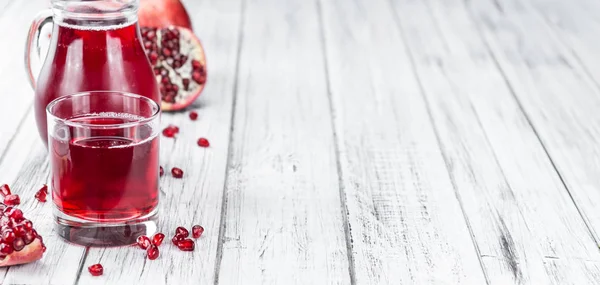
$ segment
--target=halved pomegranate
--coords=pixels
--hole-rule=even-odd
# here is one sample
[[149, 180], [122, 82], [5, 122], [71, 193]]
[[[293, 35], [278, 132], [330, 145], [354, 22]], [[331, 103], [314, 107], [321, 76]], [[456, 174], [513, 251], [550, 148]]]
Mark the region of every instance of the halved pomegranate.
[[172, 25], [192, 29], [191, 20], [183, 4], [178, 0], [141, 0], [138, 14], [140, 25], [146, 27], [157, 27], [159, 28]]
[[28, 263], [41, 259], [46, 248], [41, 237], [33, 227], [32, 222], [26, 219], [23, 215], [22, 211], [16, 208], [7, 206], [0, 203], [0, 208], [2, 212], [0, 219], [1, 232], [0, 237], [0, 267]]
[[167, 111], [180, 110], [192, 104], [196, 98], [200, 95], [204, 88], [207, 77], [206, 62], [203, 48], [198, 38], [194, 35], [192, 31], [186, 28], [172, 26], [165, 28], [142, 27], [141, 31], [144, 42], [146, 53], [154, 69], [155, 75], [160, 87], [161, 97], [162, 102], [161, 106], [163, 111]]

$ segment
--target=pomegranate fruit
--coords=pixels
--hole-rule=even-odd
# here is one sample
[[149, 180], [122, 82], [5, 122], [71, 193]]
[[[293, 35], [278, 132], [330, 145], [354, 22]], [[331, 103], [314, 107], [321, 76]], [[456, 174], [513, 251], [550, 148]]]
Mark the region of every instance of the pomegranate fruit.
[[197, 239], [198, 238], [203, 234], [204, 230], [204, 228], [202, 226], [198, 225], [194, 225], [192, 228], [192, 236]]
[[46, 248], [43, 243], [42, 238], [33, 227], [33, 223], [25, 218], [22, 211], [16, 208], [8, 207], [4, 204], [0, 204], [0, 208], [2, 212], [0, 219], [1, 230], [0, 239], [0, 267], [32, 262], [41, 258]]
[[172, 25], [192, 29], [191, 20], [183, 4], [178, 0], [141, 0], [140, 3], [138, 15], [140, 25], [144, 27], [156, 27], [160, 28]]
[[165, 28], [142, 27], [141, 31], [144, 43], [146, 53], [154, 69], [155, 75], [160, 87], [161, 97], [162, 102], [161, 107], [163, 111], [167, 111], [180, 110], [192, 104], [202, 91], [205, 85], [207, 76], [205, 56], [203, 48], [198, 38], [194, 35], [192, 31], [186, 28], [172, 26]]
[[100, 264], [95, 264], [88, 267], [88, 270], [92, 276], [101, 276], [103, 273], [103, 266]]
[[183, 170], [179, 169], [181, 168], [173, 167], [171, 173], [172, 171], [172, 176], [175, 178], [182, 178], [183, 176]]
[[205, 148], [210, 146], [210, 145], [209, 141], [205, 138], [200, 138], [197, 142], [198, 146], [203, 147]]
[[0, 193], [2, 196], [6, 196], [11, 194], [11, 192], [10, 187], [6, 184], [4, 184], [0, 186]]

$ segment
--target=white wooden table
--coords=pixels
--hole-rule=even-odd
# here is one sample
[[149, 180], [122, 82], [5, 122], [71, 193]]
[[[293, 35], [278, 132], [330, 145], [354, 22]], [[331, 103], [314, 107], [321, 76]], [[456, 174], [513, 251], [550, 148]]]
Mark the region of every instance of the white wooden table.
[[[39, 204], [32, 196], [49, 175], [47, 154], [37, 134], [31, 108], [33, 97], [22, 66], [23, 40], [32, 16], [47, 5], [47, 0], [0, 0], [0, 183], [9, 183], [22, 198], [22, 208], [44, 237], [48, 250], [40, 262], [0, 269], [0, 283], [7, 284], [578, 284], [600, 284], [600, 152], [600, 0], [185, 0], [208, 56], [209, 84], [193, 108], [201, 114], [197, 122], [190, 121], [186, 113], [166, 114], [162, 124], [174, 123], [183, 130], [177, 140], [162, 138], [161, 163], [167, 170], [176, 165], [186, 172], [185, 179], [162, 178], [160, 230], [170, 238], [175, 226], [200, 223], [206, 230], [193, 253], [179, 251], [166, 240], [158, 260], [146, 260], [143, 251], [135, 248], [87, 248], [66, 244], [54, 233], [49, 204]], [[99, 262], [106, 268], [102, 277], [91, 277], [86, 267]], [[194, 143], [200, 135], [209, 138], [212, 147], [203, 150]]]

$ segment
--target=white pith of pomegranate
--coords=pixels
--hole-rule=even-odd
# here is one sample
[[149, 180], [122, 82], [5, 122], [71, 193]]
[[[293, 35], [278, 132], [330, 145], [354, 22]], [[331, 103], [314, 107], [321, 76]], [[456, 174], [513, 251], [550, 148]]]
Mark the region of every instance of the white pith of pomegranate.
[[195, 99], [199, 96], [204, 88], [207, 76], [205, 54], [202, 46], [198, 38], [187, 28], [170, 26], [172, 27], [162, 28], [142, 27], [141, 31], [144, 42], [144, 46], [147, 55], [153, 67], [156, 78], [160, 88], [162, 104], [161, 105], [163, 111], [181, 110], [193, 103]]
[[24, 217], [22, 211], [16, 208], [0, 204], [0, 208], [2, 212], [0, 219], [0, 267], [22, 264], [32, 262], [41, 259], [46, 248], [43, 243], [43, 239], [33, 227], [33, 223]]

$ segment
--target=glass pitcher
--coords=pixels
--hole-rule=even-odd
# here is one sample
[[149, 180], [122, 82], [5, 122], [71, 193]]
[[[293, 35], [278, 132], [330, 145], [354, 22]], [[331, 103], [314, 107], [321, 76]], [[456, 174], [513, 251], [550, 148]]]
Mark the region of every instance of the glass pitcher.
[[[51, 10], [40, 13], [32, 24], [27, 39], [25, 62], [31, 84], [35, 90], [34, 108], [38, 130], [43, 141], [47, 146], [46, 113], [46, 105], [56, 98], [84, 91], [123, 91], [141, 95], [149, 98], [160, 104], [160, 97], [153, 69], [145, 54], [137, 20], [139, 0], [51, 0]], [[41, 30], [47, 23], [54, 23], [49, 49], [37, 78], [34, 65], [35, 61], [42, 62], [40, 47]]]

